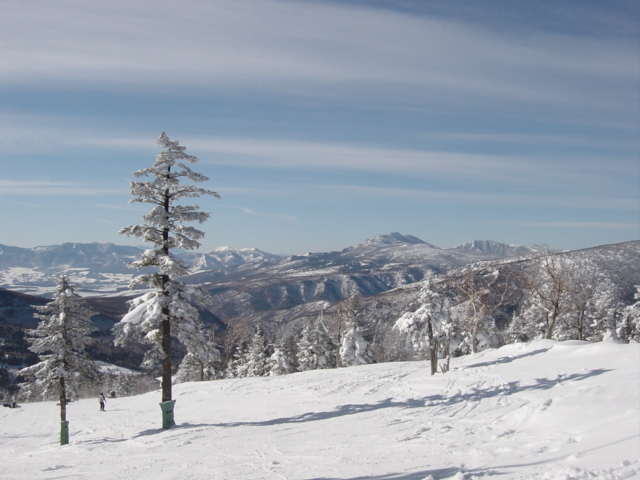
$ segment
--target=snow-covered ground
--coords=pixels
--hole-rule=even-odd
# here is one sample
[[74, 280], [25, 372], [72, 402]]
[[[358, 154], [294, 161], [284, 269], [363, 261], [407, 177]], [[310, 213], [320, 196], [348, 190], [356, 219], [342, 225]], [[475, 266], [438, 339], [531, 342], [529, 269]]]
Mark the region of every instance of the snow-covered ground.
[[106, 413], [99, 412], [97, 398], [69, 404], [70, 445], [59, 446], [59, 409], [54, 402], [27, 404], [18, 409], [0, 408], [0, 479], [284, 479], [387, 480], [538, 479], [557, 480], [638, 478], [640, 474], [640, 344], [538, 341], [528, 345], [511, 345], [454, 360], [452, 372], [429, 377], [426, 362], [391, 363], [326, 371], [314, 371], [279, 377], [239, 379], [175, 385], [177, 427], [162, 431], [158, 393], [108, 400]]

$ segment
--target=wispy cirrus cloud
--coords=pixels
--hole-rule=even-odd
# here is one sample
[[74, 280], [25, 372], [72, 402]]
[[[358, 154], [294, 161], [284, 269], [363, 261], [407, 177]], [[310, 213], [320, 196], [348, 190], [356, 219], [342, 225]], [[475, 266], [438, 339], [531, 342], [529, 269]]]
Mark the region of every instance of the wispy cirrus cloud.
[[[570, 104], [621, 102], [633, 94], [631, 82], [637, 81], [636, 50], [615, 38], [599, 39], [545, 32], [534, 36], [492, 32], [469, 23], [435, 17], [403, 15], [373, 9], [315, 2], [248, 0], [244, 2], [214, 1], [180, 1], [177, 17], [174, 2], [112, 0], [107, 4], [91, 5], [70, 0], [15, 2], [0, 22], [0, 37], [3, 47], [0, 57], [0, 84], [15, 86], [68, 84], [156, 89], [185, 86], [202, 90], [243, 88], [317, 96], [324, 84], [347, 100], [354, 95], [380, 99], [379, 90], [393, 88], [396, 99], [404, 96], [413, 103], [434, 101], [444, 92], [519, 101]], [[625, 85], [625, 89], [602, 89], [609, 82]]]
[[32, 208], [42, 208], [42, 205], [39, 205], [35, 203], [12, 200], [0, 197], [0, 202], [7, 204]]
[[[209, 0], [79, 2], [75, 0], [34, 0], [8, 4], [0, 18], [0, 149], [11, 160], [2, 165], [1, 199], [54, 206], [60, 211], [85, 214], [95, 206], [108, 221], [118, 222], [116, 214], [92, 203], [108, 204], [112, 199], [97, 199], [99, 193], [119, 195], [118, 205], [126, 206], [128, 174], [148, 165], [159, 150], [153, 139], [164, 129], [201, 160], [196, 169], [211, 178], [225, 203], [251, 217], [246, 224], [268, 224], [257, 218], [295, 220], [283, 242], [295, 243], [305, 236], [295, 229], [306, 223], [304, 235], [321, 237], [329, 224], [336, 239], [347, 230], [401, 229], [397, 224], [422, 226], [427, 205], [446, 212], [438, 217], [440, 234], [454, 236], [455, 226], [501, 218], [531, 221], [563, 218], [626, 225], [637, 219], [639, 92], [637, 8], [622, 0], [567, 8], [548, 2], [504, 2], [490, 12], [474, 0], [455, 2], [372, 2], [357, 0]], [[24, 216], [8, 208], [2, 224], [5, 232], [24, 232]], [[587, 236], [576, 227], [574, 234], [558, 224], [556, 228], [582, 244]], [[68, 236], [75, 218], [68, 214], [57, 222]], [[32, 222], [47, 222], [52, 216], [34, 209]], [[255, 234], [240, 224], [231, 228], [238, 237]], [[611, 238], [629, 238], [629, 229], [612, 229]], [[307, 248], [278, 246], [278, 252]], [[514, 236], [528, 229], [513, 225]]]
[[122, 194], [120, 190], [103, 188], [76, 182], [71, 182], [44, 180], [12, 180], [0, 179], [0, 196], [7, 196], [21, 195], [30, 196], [90, 196], [103, 195]]
[[248, 215], [262, 217], [271, 218], [288, 221], [295, 221], [296, 217], [291, 215], [281, 214], [275, 214], [259, 212], [249, 208], [238, 206], [237, 205], [232, 207], [239, 210]]
[[199, 152], [212, 153], [214, 160], [204, 160], [219, 165], [228, 165], [237, 167], [306, 170], [324, 170], [372, 172], [409, 176], [434, 180], [443, 178], [459, 182], [472, 182], [507, 186], [538, 185], [559, 185], [570, 191], [572, 185], [590, 188], [595, 184], [606, 186], [617, 181], [621, 172], [628, 171], [630, 163], [628, 159], [614, 159], [585, 155], [581, 152], [557, 154], [548, 154], [542, 157], [522, 154], [489, 154], [380, 147], [354, 144], [323, 142], [277, 141], [247, 138], [237, 139], [209, 139], [193, 138], [188, 140], [188, 144]]
[[[613, 197], [607, 192], [628, 190], [625, 183], [636, 162], [628, 154], [615, 157], [585, 153], [586, 147], [568, 152], [565, 147], [583, 142], [593, 147], [601, 146], [595, 139], [576, 135], [507, 135], [449, 134], [454, 139], [464, 138], [473, 142], [508, 142], [512, 149], [519, 147], [525, 153], [534, 142], [553, 146], [544, 154], [495, 154], [401, 148], [368, 144], [237, 137], [232, 138], [193, 136], [179, 139], [201, 160], [200, 165], [222, 166], [253, 171], [334, 172], [344, 178], [344, 184], [354, 185], [348, 176], [369, 173], [424, 179], [425, 183], [446, 182], [457, 199], [481, 196], [484, 202], [494, 197], [494, 193], [523, 189], [547, 190], [544, 196], [520, 193], [509, 197], [527, 198], [529, 204], [548, 204], [554, 202], [592, 205], [596, 208], [611, 208], [614, 204], [624, 208], [637, 207], [633, 195]], [[151, 136], [111, 132], [106, 133], [78, 127], [59, 127], [42, 127], [34, 131], [23, 130], [23, 138], [17, 132], [0, 140], [3, 151], [20, 150], [26, 144], [31, 151], [56, 149], [66, 151], [106, 150], [127, 152], [131, 155], [154, 155], [158, 149]], [[127, 178], [120, 177], [124, 187], [116, 189], [84, 187], [82, 183], [58, 181], [5, 181], [0, 184], [0, 194], [16, 193], [38, 195], [69, 195], [124, 194]], [[255, 194], [255, 188], [249, 185], [225, 185], [225, 191], [243, 194]], [[600, 192], [583, 200], [582, 191]], [[10, 121], [0, 115], [0, 125], [11, 125]], [[480, 192], [469, 191], [469, 185], [474, 185]], [[276, 190], [272, 186], [267, 194], [272, 197]], [[291, 186], [285, 186], [280, 192], [292, 191]], [[467, 190], [461, 190], [461, 184], [467, 184]], [[367, 190], [363, 179], [362, 192]], [[629, 144], [620, 140], [621, 147]], [[29, 135], [35, 139], [29, 143]]]
[[543, 196], [515, 191], [475, 192], [460, 190], [438, 190], [431, 188], [417, 189], [419, 188], [336, 184], [323, 184], [321, 185], [299, 185], [298, 188], [307, 192], [317, 191], [326, 193], [331, 192], [340, 196], [367, 198], [380, 197], [434, 203], [441, 205], [489, 205], [506, 207], [563, 208], [589, 208], [597, 211], [608, 210], [637, 211], [639, 201], [635, 198], [628, 198], [611, 195], [597, 198], [580, 195], [563, 195]]
[[530, 221], [526, 222], [494, 222], [494, 224], [507, 225], [511, 225], [527, 227], [554, 228], [567, 228], [590, 229], [598, 228], [607, 229], [633, 230], [638, 231], [639, 225], [632, 223], [600, 222], [587, 222], [565, 221], [547, 221], [533, 222]]

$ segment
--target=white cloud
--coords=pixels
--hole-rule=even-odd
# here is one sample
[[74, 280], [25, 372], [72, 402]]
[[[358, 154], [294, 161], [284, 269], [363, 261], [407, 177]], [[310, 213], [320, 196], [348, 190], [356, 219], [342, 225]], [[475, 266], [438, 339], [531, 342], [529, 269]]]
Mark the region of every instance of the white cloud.
[[42, 180], [10, 180], [0, 179], [0, 195], [5, 196], [17, 195], [38, 196], [89, 196], [122, 194], [121, 190], [102, 188], [90, 185], [73, 182]]
[[[14, 2], [0, 21], [0, 77], [3, 85], [49, 85], [61, 82], [70, 84], [115, 85], [152, 89], [168, 86], [206, 89], [255, 88], [262, 91], [297, 92], [314, 95], [320, 85], [343, 88], [352, 94], [394, 86], [396, 95], [406, 95], [405, 101], [425, 102], [424, 93], [432, 100], [444, 91], [518, 101], [600, 104], [623, 101], [638, 80], [636, 47], [618, 41], [556, 34], [518, 35], [498, 34], [452, 21], [313, 2], [253, 0], [235, 1], [141, 1], [115, 0], [100, 4], [66, 0]], [[607, 89], [612, 82], [626, 82], [626, 88]]]
[[[559, 153], [552, 151], [542, 155], [486, 154], [387, 147], [349, 143], [268, 139], [247, 137], [225, 138], [194, 136], [179, 139], [181, 144], [187, 146], [189, 152], [200, 158], [200, 165], [207, 165], [299, 171], [334, 171], [346, 175], [362, 173], [379, 173], [423, 179], [428, 182], [441, 181], [472, 184], [481, 189], [493, 186], [509, 189], [528, 186], [540, 189], [561, 187], [568, 192], [588, 189], [602, 191], [618, 188], [627, 180], [630, 170], [635, 164], [635, 159], [606, 157], [584, 154], [581, 150]], [[85, 129], [77, 125], [64, 125], [64, 121], [55, 122], [53, 118], [0, 115], [0, 126], [6, 135], [0, 138], [0, 147], [5, 152], [49, 152], [53, 149], [72, 152], [107, 149], [128, 152], [140, 152], [150, 158], [160, 151], [154, 141], [157, 133], [142, 136], [109, 131], [105, 133], [94, 129]], [[567, 135], [481, 135], [444, 133], [441, 138], [496, 142], [502, 139], [526, 153], [532, 143], [558, 146], [580, 144], [597, 146], [597, 140], [583, 136]], [[38, 194], [62, 192], [62, 184], [34, 185], [30, 191]], [[67, 183], [65, 192], [82, 191], [81, 187]], [[250, 192], [250, 187], [237, 186], [232, 190]], [[122, 193], [121, 190], [103, 189], [102, 193]], [[17, 192], [20, 184], [3, 186]]]
[[501, 225], [510, 225], [530, 227], [569, 228], [601, 228], [610, 229], [633, 230], [639, 230], [640, 224], [628, 223], [602, 222], [586, 222], [564, 221], [548, 221], [546, 222], [500, 222]]
[[295, 221], [296, 217], [295, 216], [280, 214], [261, 213], [249, 208], [238, 206], [234, 206], [233, 208], [237, 209], [243, 212], [248, 215], [279, 219], [289, 221]]
[[[304, 170], [331, 170], [347, 172], [373, 172], [422, 178], [431, 182], [441, 179], [458, 182], [470, 182], [477, 186], [502, 185], [508, 188], [527, 185], [541, 188], [561, 186], [568, 191], [578, 188], [582, 190], [594, 187], [607, 188], [618, 183], [629, 167], [628, 160], [587, 156], [580, 152], [560, 154], [530, 155], [496, 155], [367, 146], [355, 144], [319, 142], [282, 141], [246, 138], [237, 139], [189, 138], [184, 141], [205, 162], [238, 167], [291, 169]], [[212, 160], [208, 159], [207, 152], [212, 152]]]
[[11, 204], [9, 205], [23, 206], [31, 208], [42, 208], [42, 205], [39, 205], [34, 203], [18, 201], [5, 199], [6, 198], [0, 198], [0, 201], [4, 203]]
[[390, 198], [431, 202], [441, 205], [489, 205], [505, 207], [562, 208], [589, 208], [595, 210], [605, 210], [612, 209], [624, 211], [635, 211], [638, 207], [637, 199], [632, 199], [614, 196], [596, 197], [587, 197], [579, 195], [556, 195], [548, 196], [506, 191], [484, 192], [472, 192], [461, 190], [450, 190], [444, 191], [427, 188], [423, 189], [377, 186], [347, 185], [321, 185], [317, 186], [300, 186], [309, 192], [313, 189], [329, 191], [343, 195], [359, 197], [367, 197]]

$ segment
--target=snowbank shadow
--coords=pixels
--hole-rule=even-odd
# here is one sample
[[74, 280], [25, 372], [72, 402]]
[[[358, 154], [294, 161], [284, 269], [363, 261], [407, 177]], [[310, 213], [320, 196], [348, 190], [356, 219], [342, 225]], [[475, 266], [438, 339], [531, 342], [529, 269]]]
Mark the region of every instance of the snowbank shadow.
[[409, 399], [400, 401], [389, 398], [372, 404], [347, 404], [339, 406], [334, 410], [322, 412], [307, 412], [299, 415], [259, 421], [234, 422], [210, 424], [206, 426], [225, 428], [245, 426], [256, 426], [254, 427], [302, 423], [327, 420], [344, 416], [376, 411], [381, 409], [396, 408], [404, 409], [429, 407], [435, 404], [446, 405], [453, 405], [469, 401], [478, 401], [494, 397], [515, 394], [530, 391], [548, 390], [564, 382], [578, 381], [603, 374], [612, 370], [604, 369], [595, 369], [587, 372], [568, 375], [560, 375], [554, 378], [538, 378], [533, 384], [521, 385], [519, 381], [513, 381], [502, 385], [479, 388], [474, 388], [470, 391], [449, 396], [439, 394], [417, 399]]
[[587, 372], [568, 375], [559, 375], [554, 378], [541, 378], [535, 379], [535, 383], [527, 385], [521, 385], [519, 381], [513, 381], [501, 385], [482, 388], [474, 388], [470, 391], [462, 393], [457, 393], [449, 397], [442, 395], [435, 395], [427, 397], [425, 400], [431, 403], [439, 403], [445, 405], [451, 405], [468, 401], [476, 401], [493, 397], [520, 393], [530, 391], [539, 391], [548, 390], [564, 382], [579, 381], [592, 377], [598, 376], [613, 370], [610, 369], [594, 369]]
[[124, 442], [135, 439], [147, 436], [159, 434], [166, 431], [160, 428], [156, 429], [150, 429], [142, 431], [129, 437], [121, 437], [117, 438], [113, 437], [103, 437], [91, 440], [81, 440], [76, 443], [80, 444], [84, 444], [89, 445], [95, 444], [110, 443], [117, 443]]
[[[338, 406], [335, 410], [320, 412], [306, 412], [299, 415], [256, 421], [247, 421], [220, 423], [179, 424], [169, 430], [215, 427], [221, 428], [270, 426], [303, 423], [327, 420], [345, 416], [371, 412], [378, 410], [392, 408], [406, 409], [427, 408], [439, 405], [444, 406], [454, 405], [465, 402], [474, 402], [495, 397], [520, 393], [530, 391], [548, 390], [564, 382], [579, 381], [606, 373], [613, 370], [607, 369], [594, 369], [587, 372], [564, 375], [560, 375], [554, 378], [537, 378], [533, 384], [521, 385], [519, 381], [508, 382], [502, 385], [479, 388], [471, 387], [470, 391], [457, 393], [451, 396], [447, 396], [439, 394], [416, 399], [410, 399], [398, 401], [390, 398], [371, 404], [347, 404]], [[440, 471], [406, 474], [398, 474], [376, 477], [357, 477], [349, 480], [367, 479], [378, 480], [406, 480], [421, 479], [431, 474], [435, 480], [446, 477], [438, 476]], [[149, 429], [129, 437], [133, 439], [162, 433], [167, 430], [159, 429]], [[113, 439], [105, 438], [100, 441], [119, 442], [125, 439]], [[525, 355], [537, 354], [535, 351]], [[319, 478], [313, 480], [323, 480]]]
[[392, 399], [386, 399], [377, 403], [371, 404], [349, 404], [338, 406], [335, 410], [324, 412], [308, 412], [295, 416], [279, 418], [261, 421], [247, 422], [234, 422], [214, 424], [213, 426], [220, 427], [259, 426], [268, 426], [297, 423], [301, 423], [325, 420], [345, 416], [375, 411], [380, 409], [393, 408], [423, 408], [426, 402], [422, 399], [411, 399], [400, 401], [396, 401]]
[[537, 355], [546, 352], [552, 348], [550, 347], [544, 348], [535, 350], [530, 352], [512, 356], [506, 357], [502, 357], [498, 359], [485, 362], [478, 363], [465, 366], [464, 369], [473, 368], [486, 367], [495, 365], [500, 364], [510, 363], [516, 360]]
[[429, 476], [434, 480], [437, 480], [450, 478], [462, 471], [458, 468], [450, 467], [449, 468], [419, 471], [415, 472], [395, 473], [371, 476], [361, 476], [341, 479], [333, 477], [317, 477], [306, 479], [309, 480], [423, 480]]

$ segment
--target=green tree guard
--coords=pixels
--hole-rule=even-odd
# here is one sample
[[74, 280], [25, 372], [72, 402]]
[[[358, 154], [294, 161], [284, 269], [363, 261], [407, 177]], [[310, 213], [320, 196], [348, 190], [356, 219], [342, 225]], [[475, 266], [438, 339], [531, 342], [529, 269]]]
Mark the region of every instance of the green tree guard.
[[162, 416], [163, 422], [162, 427], [164, 430], [169, 429], [175, 425], [174, 416], [174, 407], [176, 400], [170, 400], [172, 401], [167, 401], [159, 404], [161, 408], [162, 412]]
[[62, 421], [61, 423], [60, 438], [60, 445], [67, 445], [69, 442], [69, 422], [67, 421]]

